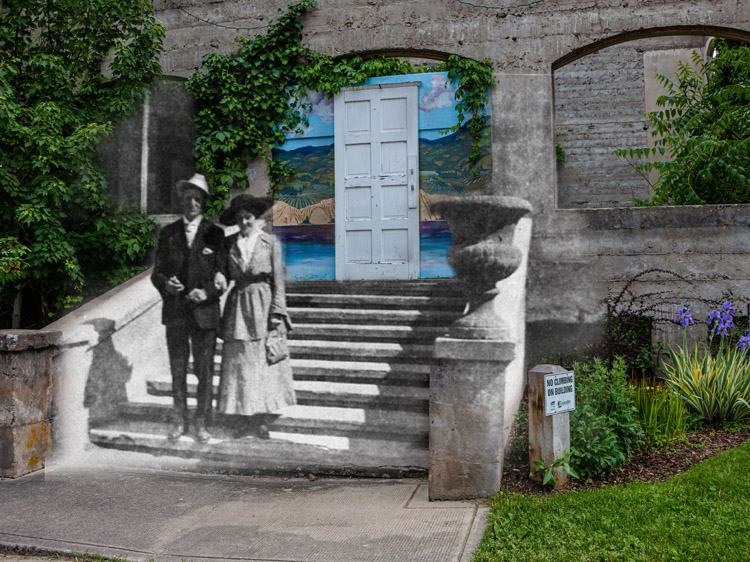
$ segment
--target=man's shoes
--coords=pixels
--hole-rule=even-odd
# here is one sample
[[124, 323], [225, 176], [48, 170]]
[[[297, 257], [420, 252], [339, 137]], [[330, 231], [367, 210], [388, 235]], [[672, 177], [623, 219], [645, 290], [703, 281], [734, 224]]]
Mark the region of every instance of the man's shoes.
[[187, 433], [187, 429], [185, 424], [181, 422], [178, 422], [173, 425], [166, 438], [171, 442], [177, 441], [183, 435]]
[[261, 424], [257, 427], [256, 432], [256, 436], [260, 439], [269, 439], [269, 432], [268, 428], [266, 424]]
[[203, 444], [208, 442], [210, 438], [210, 434], [202, 423], [196, 424], [195, 437], [196, 442]]

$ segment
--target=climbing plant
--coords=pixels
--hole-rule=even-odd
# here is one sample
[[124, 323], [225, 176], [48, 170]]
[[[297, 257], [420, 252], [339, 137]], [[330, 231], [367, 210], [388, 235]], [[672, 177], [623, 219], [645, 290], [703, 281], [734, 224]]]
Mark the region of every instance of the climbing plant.
[[142, 268], [142, 261], [152, 241], [154, 223], [135, 209], [119, 209], [111, 206], [99, 157], [100, 142], [110, 134], [116, 123], [134, 110], [142, 99], [145, 85], [161, 72], [158, 62], [165, 28], [156, 20], [150, 0], [101, 0], [94, 2], [63, 0], [36, 2], [9, 0], [2, 2], [0, 21], [0, 319], [8, 309], [11, 326], [40, 327], [59, 309], [81, 301], [84, 290], [120, 283]]
[[[290, 134], [301, 132], [308, 123], [306, 115], [309, 105], [305, 101], [306, 90], [323, 91], [331, 97], [343, 88], [373, 77], [414, 73], [429, 70], [424, 66], [416, 66], [400, 58], [356, 56], [337, 60], [301, 45], [302, 27], [299, 18], [316, 5], [315, 0], [301, 0], [280, 13], [278, 20], [268, 28], [267, 32], [252, 39], [239, 38], [239, 49], [228, 55], [210, 53], [203, 58], [201, 70], [188, 80], [187, 87], [197, 101], [195, 154], [198, 168], [207, 175], [214, 191], [213, 212], [221, 211], [230, 190], [247, 188], [246, 167], [253, 158], [261, 157], [268, 163], [272, 188], [284, 177], [294, 172], [273, 160], [272, 148], [283, 144]], [[452, 55], [446, 61], [431, 67], [429, 71], [447, 71], [449, 81], [457, 84], [456, 92], [458, 119], [456, 125], [444, 132], [454, 132], [465, 125], [473, 136], [472, 163], [479, 157], [479, 136], [483, 127], [489, 91], [494, 84], [489, 60], [477, 61]]]

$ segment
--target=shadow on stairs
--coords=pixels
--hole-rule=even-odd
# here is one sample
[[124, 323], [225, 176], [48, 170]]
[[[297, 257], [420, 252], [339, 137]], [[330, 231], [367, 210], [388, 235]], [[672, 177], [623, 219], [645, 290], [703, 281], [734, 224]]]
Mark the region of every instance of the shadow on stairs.
[[[247, 423], [247, 417], [215, 415], [211, 428], [212, 439], [202, 445], [186, 435], [173, 443], [167, 440], [171, 417], [171, 382], [168, 372], [161, 379], [147, 381], [147, 400], [126, 403], [112, 419], [89, 429], [89, 439], [98, 446], [163, 455], [200, 459], [212, 471], [245, 474], [303, 474], [380, 477], [425, 476], [429, 464], [429, 375], [434, 339], [446, 333], [448, 326], [463, 313], [465, 304], [455, 280], [431, 280], [427, 281], [315, 281], [287, 283], [287, 305], [295, 329], [289, 334], [289, 345], [298, 405], [281, 410], [268, 424], [270, 437], [265, 440], [237, 429]], [[193, 405], [197, 380], [189, 374], [189, 405]], [[218, 342], [216, 359], [215, 393], [217, 389], [222, 341]]]

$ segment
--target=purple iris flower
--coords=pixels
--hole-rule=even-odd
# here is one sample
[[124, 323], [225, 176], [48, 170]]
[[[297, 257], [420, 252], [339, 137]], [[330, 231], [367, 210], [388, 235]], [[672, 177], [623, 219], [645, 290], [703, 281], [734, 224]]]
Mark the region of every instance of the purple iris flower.
[[689, 308], [689, 298], [685, 302], [684, 306], [677, 311], [677, 316], [674, 322], [678, 322], [684, 328], [690, 325], [695, 325], [691, 315]]
[[736, 311], [729, 301], [725, 301], [722, 306], [722, 311], [714, 310], [710, 312], [708, 319], [708, 325], [710, 326], [715, 321], [717, 322], [711, 332], [713, 335], [717, 335], [721, 334], [725, 336], [729, 335], [728, 330], [735, 327], [732, 315], [736, 313]]
[[748, 347], [749, 345], [750, 347], [750, 330], [745, 330], [744, 333], [743, 337], [739, 340], [737, 348], [738, 347], [739, 347], [741, 351], [746, 351]]

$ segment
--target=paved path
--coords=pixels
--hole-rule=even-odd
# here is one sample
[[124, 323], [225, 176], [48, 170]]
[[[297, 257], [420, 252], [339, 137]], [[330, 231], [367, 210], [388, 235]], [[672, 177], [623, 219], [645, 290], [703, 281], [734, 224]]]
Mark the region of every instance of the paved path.
[[17, 480], [0, 480], [0, 548], [6, 548], [0, 562], [47, 560], [46, 556], [25, 557], [7, 552], [7, 548], [29, 548], [64, 554], [86, 553], [112, 557], [163, 562], [240, 560], [272, 562], [467, 562], [482, 535], [488, 509], [473, 502], [428, 502], [426, 481], [411, 479], [377, 480], [319, 479], [314, 480], [261, 477], [237, 477], [140, 470], [130, 471], [50, 469]]

